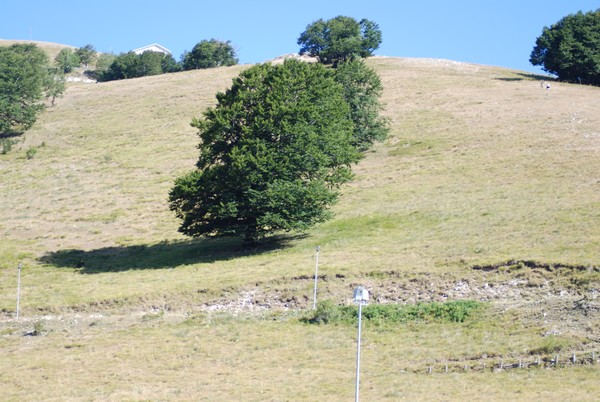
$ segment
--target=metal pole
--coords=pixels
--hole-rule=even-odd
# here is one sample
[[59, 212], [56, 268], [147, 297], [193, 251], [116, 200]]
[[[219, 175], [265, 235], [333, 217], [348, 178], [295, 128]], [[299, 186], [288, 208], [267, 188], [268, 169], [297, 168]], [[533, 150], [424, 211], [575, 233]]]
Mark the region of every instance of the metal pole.
[[19, 318], [20, 310], [20, 279], [21, 275], [22, 263], [19, 263], [18, 266], [18, 274], [17, 293], [17, 301], [16, 316], [17, 320]]
[[318, 246], [317, 245], [316, 250], [315, 268], [314, 285], [313, 306], [313, 310], [317, 309], [316, 308], [317, 298], [317, 291], [318, 271], [318, 262], [320, 247]]
[[355, 397], [355, 402], [359, 402], [359, 393], [360, 371], [360, 359], [361, 337], [362, 306], [363, 302], [359, 300], [358, 306], [359, 304], [358, 311], [358, 327], [357, 346], [356, 369], [356, 374]]

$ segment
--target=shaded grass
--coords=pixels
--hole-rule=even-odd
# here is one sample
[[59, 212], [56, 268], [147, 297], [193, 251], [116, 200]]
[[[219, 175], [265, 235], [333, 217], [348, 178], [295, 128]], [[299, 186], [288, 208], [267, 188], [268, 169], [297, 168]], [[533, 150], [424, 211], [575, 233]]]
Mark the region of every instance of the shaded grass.
[[87, 274], [145, 269], [159, 269], [198, 264], [210, 264], [220, 260], [230, 260], [283, 249], [289, 245], [290, 241], [299, 236], [276, 236], [250, 249], [244, 247], [240, 239], [206, 239], [166, 241], [151, 245], [145, 244], [102, 248], [88, 251], [80, 250], [61, 250], [41, 256], [40, 262], [63, 268], [78, 268], [81, 273]]

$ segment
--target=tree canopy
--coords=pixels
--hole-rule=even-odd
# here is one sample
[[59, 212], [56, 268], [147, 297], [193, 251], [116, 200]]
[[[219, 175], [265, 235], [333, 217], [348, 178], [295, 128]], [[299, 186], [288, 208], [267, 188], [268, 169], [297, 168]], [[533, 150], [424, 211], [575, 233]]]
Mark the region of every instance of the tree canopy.
[[158, 52], [147, 51], [141, 54], [137, 54], [131, 51], [116, 56], [108, 68], [100, 73], [99, 78], [100, 81], [106, 81], [126, 79], [154, 75], [178, 71], [180, 67], [171, 55]]
[[383, 90], [380, 78], [373, 69], [369, 68], [362, 59], [344, 62], [338, 65], [335, 71], [335, 79], [344, 87], [344, 96], [350, 108], [351, 116], [354, 125], [352, 142], [354, 146], [363, 151], [371, 147], [374, 142], [384, 140], [389, 132], [388, 121], [379, 114], [383, 107], [379, 100]]
[[33, 44], [15, 44], [7, 47], [0, 47], [0, 137], [18, 134], [23, 132], [30, 128], [36, 120], [37, 114], [45, 108], [45, 99], [59, 97], [64, 90], [64, 77], [57, 70], [52, 68], [45, 52]]
[[353, 18], [344, 16], [338, 16], [326, 21], [320, 19], [308, 25], [306, 29], [300, 36], [297, 42], [301, 47], [299, 52], [318, 58], [321, 63], [337, 65], [338, 63], [359, 57], [364, 58], [372, 56], [374, 50], [378, 48], [382, 40], [381, 32], [377, 24], [364, 18], [359, 22]]
[[203, 40], [195, 45], [191, 52], [186, 52], [182, 57], [182, 65], [184, 70], [201, 69], [235, 65], [238, 63], [238, 59], [235, 50], [229, 41], [221, 41], [214, 39], [209, 40]]
[[77, 67], [82, 63], [78, 55], [70, 48], [62, 48], [59, 52], [55, 58], [56, 65], [62, 70], [63, 73], [69, 73], [73, 71]]
[[97, 53], [93, 45], [88, 44], [75, 50], [75, 54], [77, 55], [79, 59], [81, 64], [87, 66], [93, 62], [94, 62], [97, 56]]
[[194, 119], [192, 125], [200, 130], [200, 154], [196, 170], [177, 179], [169, 195], [170, 207], [182, 221], [179, 231], [192, 236], [228, 236], [241, 237], [248, 243], [254, 242], [264, 235], [280, 230], [301, 230], [331, 217], [327, 208], [337, 200], [337, 187], [351, 179], [350, 165], [359, 159], [360, 154], [353, 144], [353, 126], [350, 108], [345, 99], [343, 86], [336, 81], [334, 71], [321, 65], [289, 60], [280, 65], [261, 64], [250, 68], [241, 73], [226, 92], [217, 94], [218, 106], [205, 110], [202, 119]]
[[536, 66], [542, 66], [543, 70], [556, 76], [563, 81], [595, 85], [600, 85], [600, 9], [584, 13], [580, 11], [575, 14], [568, 15], [550, 27], [544, 27], [541, 36], [537, 38], [535, 46], [530, 56], [530, 62]]

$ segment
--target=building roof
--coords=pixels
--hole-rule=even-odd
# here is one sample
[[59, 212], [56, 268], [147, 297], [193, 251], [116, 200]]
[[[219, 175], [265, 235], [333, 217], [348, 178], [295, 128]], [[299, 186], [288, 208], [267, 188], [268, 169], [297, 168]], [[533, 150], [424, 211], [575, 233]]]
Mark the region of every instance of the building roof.
[[171, 55], [172, 53], [170, 50], [163, 46], [157, 43], [156, 43], [149, 45], [132, 50], [134, 53], [139, 54], [149, 51], [159, 52]]

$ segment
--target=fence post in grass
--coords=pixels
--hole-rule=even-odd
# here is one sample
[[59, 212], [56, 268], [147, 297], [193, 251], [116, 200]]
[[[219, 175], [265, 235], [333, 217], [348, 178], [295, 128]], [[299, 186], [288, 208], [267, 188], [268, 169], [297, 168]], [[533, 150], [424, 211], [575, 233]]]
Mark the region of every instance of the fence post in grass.
[[16, 319], [18, 319], [20, 314], [20, 281], [21, 275], [22, 263], [19, 263], [18, 266], [18, 271], [17, 290], [17, 296], [16, 315]]
[[354, 291], [354, 302], [358, 304], [358, 325], [357, 344], [356, 367], [355, 397], [355, 402], [359, 402], [359, 394], [360, 372], [360, 355], [361, 337], [362, 315], [362, 306], [368, 302], [369, 298], [369, 293], [367, 289], [359, 285]]
[[591, 354], [592, 360], [592, 364], [595, 364], [595, 353], [593, 350]]
[[577, 360], [576, 353], [573, 353], [571, 360], [572, 363], [575, 364], [576, 364]]
[[558, 367], [559, 357], [558, 353], [555, 357], [555, 367]]
[[315, 268], [314, 285], [313, 306], [313, 310], [317, 309], [316, 308], [317, 300], [317, 292], [318, 272], [318, 263], [320, 247], [318, 245], [315, 250], [316, 250], [315, 263]]

